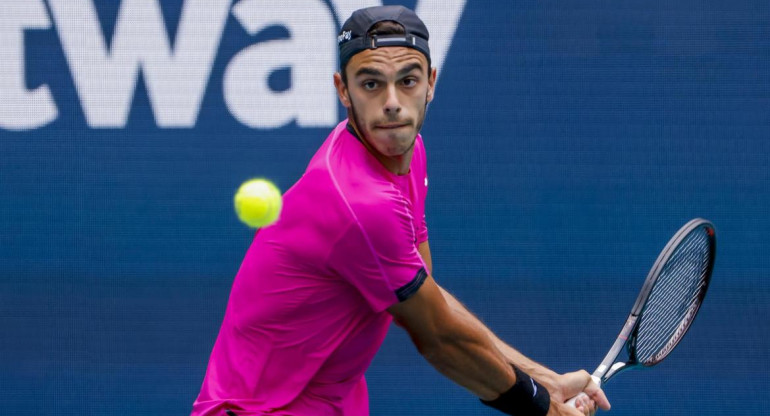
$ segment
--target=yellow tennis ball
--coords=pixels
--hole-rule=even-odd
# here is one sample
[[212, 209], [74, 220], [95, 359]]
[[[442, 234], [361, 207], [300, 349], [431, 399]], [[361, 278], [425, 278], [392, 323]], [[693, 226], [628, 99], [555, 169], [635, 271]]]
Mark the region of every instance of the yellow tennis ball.
[[253, 179], [243, 183], [236, 192], [234, 199], [235, 210], [238, 217], [245, 224], [253, 228], [257, 228], [264, 227], [273, 223], [279, 218], [282, 204], [281, 192], [273, 183], [265, 179]]

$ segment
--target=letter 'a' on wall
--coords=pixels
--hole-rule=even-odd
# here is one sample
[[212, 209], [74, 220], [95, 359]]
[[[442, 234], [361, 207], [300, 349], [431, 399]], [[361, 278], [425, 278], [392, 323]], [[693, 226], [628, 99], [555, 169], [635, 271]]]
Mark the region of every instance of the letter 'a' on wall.
[[[223, 81], [225, 102], [232, 115], [240, 122], [252, 128], [276, 128], [295, 120], [300, 127], [316, 127], [333, 125], [337, 120], [337, 99], [332, 80], [337, 61], [336, 40], [336, 24], [330, 11], [323, 1], [285, 0], [278, 3], [265, 0], [244, 0], [233, 6], [233, 14], [249, 34], [253, 35], [270, 26], [279, 25], [284, 27], [290, 32], [290, 38], [257, 43], [249, 46], [238, 53], [227, 66]], [[272, 72], [286, 67], [290, 68], [290, 87], [284, 91], [272, 91], [268, 85], [269, 77]]]

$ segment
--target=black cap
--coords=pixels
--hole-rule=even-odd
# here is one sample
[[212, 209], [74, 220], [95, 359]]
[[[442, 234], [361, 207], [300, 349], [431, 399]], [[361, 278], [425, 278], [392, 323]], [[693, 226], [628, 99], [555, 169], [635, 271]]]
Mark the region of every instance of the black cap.
[[[356, 10], [342, 26], [338, 39], [340, 63], [340, 68], [344, 69], [347, 63], [355, 54], [368, 49], [375, 49], [379, 47], [394, 46], [410, 47], [419, 51], [425, 55], [430, 66], [430, 53], [428, 44], [429, 34], [426, 26], [414, 11], [402, 6], [375, 6]], [[392, 21], [398, 23], [404, 27], [406, 35], [385, 35], [368, 37], [367, 34], [373, 25], [383, 21]]]

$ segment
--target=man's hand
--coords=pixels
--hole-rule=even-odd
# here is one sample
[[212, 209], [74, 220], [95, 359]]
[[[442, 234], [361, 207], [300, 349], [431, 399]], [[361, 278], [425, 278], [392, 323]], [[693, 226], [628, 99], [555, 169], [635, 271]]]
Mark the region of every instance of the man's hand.
[[[597, 406], [603, 410], [609, 410], [611, 406], [606, 396], [599, 386], [594, 382], [586, 371], [582, 370], [574, 372], [568, 373], [558, 376], [551, 392], [551, 407], [548, 413], [549, 416], [567, 416], [592, 415], [597, 411]], [[565, 404], [566, 401], [582, 392], [587, 395], [580, 398], [576, 401], [574, 409], [569, 405]]]

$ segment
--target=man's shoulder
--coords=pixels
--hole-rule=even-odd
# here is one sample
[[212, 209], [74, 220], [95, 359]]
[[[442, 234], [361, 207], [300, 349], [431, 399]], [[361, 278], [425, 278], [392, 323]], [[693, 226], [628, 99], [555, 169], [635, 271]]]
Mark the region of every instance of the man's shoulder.
[[357, 196], [369, 199], [374, 198], [383, 190], [391, 186], [391, 185], [383, 171], [384, 168], [346, 128], [338, 128], [327, 140], [322, 147], [321, 151], [311, 169], [328, 176], [345, 196], [355, 200]]
[[[316, 192], [320, 190], [329, 198], [341, 198], [355, 216], [361, 216], [361, 220], [368, 223], [367, 219], [376, 219], [389, 215], [393, 210], [402, 211], [404, 207], [404, 197], [391, 180], [380, 164], [346, 127], [344, 121], [334, 129], [314, 157], [301, 180], [312, 187]], [[418, 145], [422, 148], [421, 139]]]
[[[378, 206], [388, 199], [387, 194], [393, 190], [393, 185], [382, 175], [368, 158], [366, 151], [343, 127], [333, 130], [311, 160], [306, 170], [295, 186], [304, 194], [311, 195], [321, 203], [341, 199], [351, 208], [357, 211], [365, 211], [378, 210]], [[361, 146], [361, 150], [355, 147]]]

